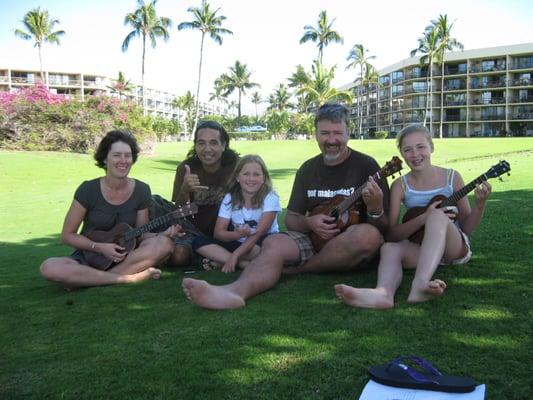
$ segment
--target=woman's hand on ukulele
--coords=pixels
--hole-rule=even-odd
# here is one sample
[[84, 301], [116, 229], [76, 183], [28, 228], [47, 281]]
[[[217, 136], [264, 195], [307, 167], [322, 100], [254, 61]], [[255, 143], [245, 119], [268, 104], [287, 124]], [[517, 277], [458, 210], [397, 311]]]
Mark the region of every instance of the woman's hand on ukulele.
[[340, 233], [340, 228], [339, 230], [336, 223], [334, 217], [329, 216], [322, 214], [317, 214], [307, 218], [307, 223], [310, 229], [318, 235], [324, 239], [330, 239]]
[[162, 234], [163, 235], [167, 236], [170, 238], [181, 237], [185, 235], [186, 233], [183, 229], [180, 224], [175, 224], [166, 229]]
[[229, 258], [224, 264], [221, 270], [225, 273], [230, 273], [235, 271], [236, 266], [238, 262], [238, 257], [233, 253], [232, 253]]
[[485, 181], [476, 187], [474, 194], [475, 192], [475, 201], [477, 206], [484, 206], [484, 205], [491, 193], [492, 188], [490, 184], [486, 181]]
[[202, 186], [199, 179], [198, 175], [192, 174], [189, 165], [185, 164], [184, 169], [185, 167], [185, 172], [182, 187], [182, 191], [187, 193], [200, 191], [203, 190], [207, 190], [209, 186]]
[[101, 254], [107, 258], [115, 263], [119, 263], [124, 260], [127, 255], [125, 248], [117, 244], [113, 243], [99, 243], [98, 248]]
[[366, 185], [362, 192], [362, 197], [365, 204], [368, 210], [372, 212], [380, 212], [383, 208], [383, 193], [380, 187], [377, 183], [372, 176], [370, 176]]

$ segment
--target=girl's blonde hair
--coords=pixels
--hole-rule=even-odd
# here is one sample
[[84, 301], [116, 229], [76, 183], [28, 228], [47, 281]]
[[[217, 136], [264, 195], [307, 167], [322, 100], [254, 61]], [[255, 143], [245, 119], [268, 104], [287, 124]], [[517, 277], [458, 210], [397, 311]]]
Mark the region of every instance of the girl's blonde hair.
[[272, 184], [270, 176], [265, 163], [259, 155], [250, 154], [242, 157], [238, 162], [229, 180], [225, 191], [231, 195], [231, 202], [232, 208], [242, 208], [244, 205], [244, 199], [240, 185], [237, 179], [241, 171], [246, 164], [252, 163], [256, 163], [260, 165], [264, 178], [264, 182], [259, 190], [252, 198], [252, 204], [253, 208], [257, 208], [261, 207], [264, 200], [268, 193], [272, 191]]
[[401, 129], [397, 136], [397, 147], [401, 152], [401, 147], [403, 139], [411, 133], [420, 132], [424, 134], [426, 138], [429, 143], [431, 150], [434, 150], [434, 147], [431, 135], [428, 129], [424, 126], [420, 124], [411, 124]]

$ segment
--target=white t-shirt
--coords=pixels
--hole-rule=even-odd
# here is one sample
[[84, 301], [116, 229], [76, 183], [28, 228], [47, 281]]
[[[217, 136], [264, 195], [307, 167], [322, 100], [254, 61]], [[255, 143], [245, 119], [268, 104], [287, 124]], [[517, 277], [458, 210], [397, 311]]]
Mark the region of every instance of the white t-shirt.
[[[248, 224], [254, 233], [263, 213], [266, 212], [274, 212], [279, 213], [281, 209], [279, 198], [274, 192], [269, 192], [264, 200], [261, 208], [249, 209], [244, 207], [236, 209], [231, 207], [231, 194], [226, 194], [223, 199], [219, 210], [218, 216], [226, 219], [230, 219], [233, 225], [236, 226]], [[279, 228], [276, 213], [276, 217], [267, 233], [274, 233], [279, 232]], [[244, 237], [239, 239], [240, 242], [244, 242], [246, 238]]]

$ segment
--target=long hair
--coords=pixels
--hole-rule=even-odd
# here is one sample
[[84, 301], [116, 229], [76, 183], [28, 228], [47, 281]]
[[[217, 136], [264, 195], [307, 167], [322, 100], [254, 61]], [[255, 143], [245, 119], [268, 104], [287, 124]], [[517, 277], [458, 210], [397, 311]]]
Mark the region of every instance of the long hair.
[[229, 193], [231, 197], [231, 202], [232, 208], [238, 209], [244, 207], [244, 199], [241, 187], [237, 179], [241, 171], [246, 164], [252, 163], [256, 163], [260, 165], [264, 177], [264, 181], [260, 189], [252, 198], [252, 208], [260, 208], [262, 205], [264, 200], [268, 193], [272, 191], [272, 182], [267, 168], [262, 158], [258, 155], [250, 154], [251, 155], [246, 155], [240, 159], [228, 181], [226, 188], [226, 193]]
[[216, 121], [208, 120], [204, 120], [199, 123], [194, 133], [194, 141], [192, 147], [187, 154], [185, 162], [191, 165], [200, 165], [201, 163], [195, 149], [198, 133], [202, 129], [212, 129], [219, 132], [219, 139], [221, 143], [225, 145], [225, 149], [221, 157], [221, 165], [224, 166], [232, 164], [239, 158], [239, 154], [232, 149], [230, 149], [230, 138], [224, 127]]

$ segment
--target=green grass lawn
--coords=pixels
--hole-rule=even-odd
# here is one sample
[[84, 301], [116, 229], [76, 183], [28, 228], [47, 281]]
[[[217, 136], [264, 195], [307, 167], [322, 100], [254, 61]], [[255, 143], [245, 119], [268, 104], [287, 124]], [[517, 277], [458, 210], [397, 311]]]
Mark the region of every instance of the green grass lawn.
[[[182, 270], [165, 270], [162, 279], [129, 286], [95, 288], [68, 292], [39, 278], [38, 267], [45, 257], [67, 255], [71, 250], [59, 243], [59, 234], [66, 210], [80, 181], [102, 174], [89, 155], [40, 152], [0, 152], [0, 399], [126, 399], [357, 399], [367, 381], [366, 368], [401, 355], [418, 355], [433, 361], [442, 371], [457, 375], [469, 375], [488, 386], [488, 399], [531, 399], [531, 361], [532, 295], [530, 275], [533, 228], [533, 139], [436, 139], [434, 163], [457, 168], [468, 183], [502, 158], [510, 162], [513, 173], [502, 182], [492, 179], [493, 190], [482, 225], [472, 236], [474, 257], [467, 266], [441, 268], [437, 276], [449, 283], [444, 297], [415, 307], [405, 303], [412, 274], [408, 273], [397, 295], [397, 308], [387, 311], [359, 310], [344, 306], [334, 296], [333, 285], [340, 282], [363, 287], [375, 286], [375, 271], [284, 277], [276, 288], [253, 299], [242, 310], [221, 312], [207, 311], [190, 304], [179, 289], [183, 276], [194, 276], [220, 285], [235, 280], [239, 273], [201, 272], [185, 275]], [[257, 142], [240, 141], [231, 145], [242, 154], [259, 152], [268, 165], [283, 206], [287, 205], [294, 174], [301, 162], [319, 152], [315, 141]], [[183, 159], [191, 143], [159, 143], [154, 156], [140, 158], [131, 175], [150, 184], [153, 192], [169, 198], [176, 164]], [[373, 155], [381, 165], [397, 153], [393, 140], [351, 142], [352, 147]]]

